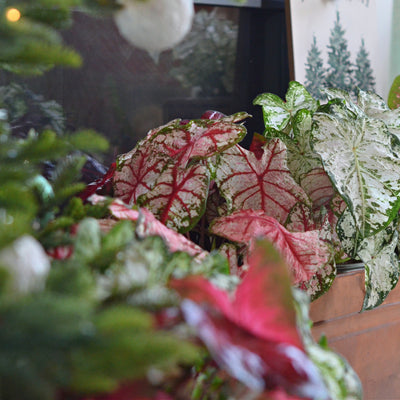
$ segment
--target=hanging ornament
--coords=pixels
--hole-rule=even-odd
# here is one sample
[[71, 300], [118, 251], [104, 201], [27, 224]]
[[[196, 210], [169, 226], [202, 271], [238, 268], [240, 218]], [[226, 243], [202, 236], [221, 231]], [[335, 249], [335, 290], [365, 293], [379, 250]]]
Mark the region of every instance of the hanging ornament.
[[121, 35], [132, 44], [137, 47], [146, 50], [153, 55], [157, 55], [162, 51], [172, 48], [184, 38], [186, 34], [190, 31], [194, 14], [193, 0], [118, 0], [122, 7], [122, 9], [116, 12], [114, 17], [117, 26]]
[[25, 235], [17, 239], [10, 245], [0, 251], [0, 267], [6, 269], [10, 277], [10, 288], [15, 295], [22, 294], [26, 294], [43, 289], [45, 281], [50, 269], [50, 262], [43, 248], [39, 242], [31, 236]]

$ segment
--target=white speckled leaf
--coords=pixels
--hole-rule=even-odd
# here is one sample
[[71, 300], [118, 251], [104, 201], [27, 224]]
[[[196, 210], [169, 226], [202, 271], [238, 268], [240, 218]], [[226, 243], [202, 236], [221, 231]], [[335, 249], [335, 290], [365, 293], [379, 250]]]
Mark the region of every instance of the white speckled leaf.
[[296, 182], [300, 182], [302, 176], [308, 173], [315, 168], [322, 168], [322, 164], [319, 155], [315, 153], [311, 146], [312, 113], [308, 110], [304, 110], [297, 111], [297, 113], [293, 120], [293, 139], [289, 139], [285, 140], [287, 148], [287, 158], [288, 166]]
[[359, 236], [359, 232], [357, 231], [354, 219], [351, 213], [347, 207], [344, 211], [339, 218], [336, 229], [340, 240], [341, 246], [345, 253], [349, 255], [350, 257], [355, 258], [357, 257], [357, 251], [358, 245], [357, 245], [360, 240]]
[[389, 131], [393, 134], [400, 140], [400, 108], [395, 109], [391, 110], [382, 98], [376, 94], [370, 92], [360, 91], [358, 95], [358, 104], [361, 109], [370, 117], [379, 119], [383, 121], [386, 125]]
[[227, 202], [228, 208], [231, 212], [244, 209], [263, 210], [270, 216], [276, 218], [279, 222], [284, 223], [292, 207], [298, 202], [310, 204], [309, 198], [299, 185], [294, 181], [286, 165], [286, 148], [283, 142], [278, 139], [273, 139], [264, 149], [261, 159], [257, 159], [256, 154], [237, 145], [222, 153], [215, 180], [222, 194]]
[[295, 116], [296, 112], [302, 109], [306, 109], [314, 111], [317, 107], [317, 102], [300, 83], [293, 81], [289, 83], [289, 88], [286, 95], [286, 102], [281, 99], [277, 95], [270, 93], [265, 93], [256, 97], [252, 104], [262, 106], [264, 121], [266, 130], [272, 129], [289, 133], [291, 128], [291, 119]]
[[160, 221], [168, 227], [180, 232], [186, 232], [192, 228], [202, 216], [205, 210], [210, 180], [209, 176], [209, 172], [206, 166], [199, 164], [193, 165], [187, 168], [182, 168], [177, 165], [170, 164], [167, 168], [159, 177], [153, 189], [138, 198], [138, 203], [147, 208], [158, 217]]
[[348, 118], [344, 118], [345, 112], [339, 116], [330, 115], [322, 112], [314, 113], [316, 124], [313, 130], [314, 144], [314, 150], [320, 155], [326, 170], [337, 190], [346, 202], [355, 219], [357, 228], [364, 237], [368, 237], [381, 230], [396, 216], [400, 206], [399, 194], [400, 190], [400, 161], [391, 149], [391, 137], [384, 123], [376, 119], [365, 117], [353, 118], [350, 114]]
[[398, 240], [398, 232], [391, 226], [372, 237], [363, 240], [359, 247], [358, 255], [365, 265], [365, 284], [366, 292], [363, 304], [363, 310], [373, 309], [381, 304], [389, 293], [397, 284], [399, 277], [399, 260], [395, 252]]

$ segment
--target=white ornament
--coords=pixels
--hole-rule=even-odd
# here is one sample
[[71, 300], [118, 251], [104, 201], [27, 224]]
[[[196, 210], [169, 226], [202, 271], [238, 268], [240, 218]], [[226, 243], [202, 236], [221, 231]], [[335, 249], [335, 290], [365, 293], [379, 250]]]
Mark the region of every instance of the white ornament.
[[135, 46], [154, 54], [172, 48], [181, 41], [190, 30], [194, 14], [193, 0], [118, 0], [123, 8], [115, 13], [115, 22], [122, 36]]
[[25, 235], [16, 240], [10, 245], [0, 251], [0, 268], [5, 268], [10, 275], [11, 279], [11, 288], [15, 294], [26, 294], [43, 289], [46, 278], [50, 269], [50, 261], [43, 248], [39, 242], [31, 236]]

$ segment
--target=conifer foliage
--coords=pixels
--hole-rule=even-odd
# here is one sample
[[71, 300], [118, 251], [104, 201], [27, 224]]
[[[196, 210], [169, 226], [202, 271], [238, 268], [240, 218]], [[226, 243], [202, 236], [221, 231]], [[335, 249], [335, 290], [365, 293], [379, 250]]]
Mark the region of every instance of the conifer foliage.
[[341, 25], [339, 12], [337, 12], [336, 19], [333, 29], [332, 28], [328, 48], [328, 64], [329, 64], [326, 81], [327, 81], [327, 86], [348, 91], [353, 90], [352, 65], [350, 58], [350, 52], [348, 49], [348, 44], [345, 35], [345, 31]]
[[317, 45], [317, 41], [315, 35], [308, 52], [307, 61], [305, 65], [305, 86], [313, 96], [319, 99], [324, 97], [321, 93], [321, 89], [326, 88], [331, 88], [344, 90], [356, 97], [358, 89], [370, 91], [375, 89], [375, 80], [374, 73], [364, 39], [361, 40], [361, 44], [354, 62], [351, 59], [351, 54], [348, 48], [348, 42], [346, 36], [346, 32], [342, 25], [339, 12], [337, 12], [335, 22], [330, 34], [329, 43], [327, 46], [327, 66], [324, 63], [321, 52]]
[[325, 84], [325, 70], [323, 65], [323, 61], [321, 56], [321, 52], [318, 47], [316, 38], [314, 35], [312, 44], [308, 54], [306, 66], [306, 76], [305, 87], [314, 97], [319, 98], [323, 97], [320, 90]]
[[367, 48], [366, 50], [364, 39], [361, 40], [361, 46], [357, 55], [356, 61], [355, 76], [355, 85], [360, 89], [366, 91], [370, 91], [374, 90], [375, 86], [375, 80], [373, 74], [373, 72], [369, 58]]

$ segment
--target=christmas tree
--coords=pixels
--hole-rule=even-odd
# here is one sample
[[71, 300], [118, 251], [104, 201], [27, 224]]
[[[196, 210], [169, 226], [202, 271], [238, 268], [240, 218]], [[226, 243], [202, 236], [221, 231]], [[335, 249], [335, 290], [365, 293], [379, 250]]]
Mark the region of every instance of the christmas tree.
[[321, 55], [321, 51], [317, 48], [316, 37], [313, 37], [313, 42], [309, 51], [308, 54], [306, 66], [306, 76], [305, 85], [307, 90], [315, 97], [319, 99], [323, 97], [320, 90], [325, 84], [325, 70], [323, 66], [323, 61]]
[[361, 46], [357, 55], [356, 61], [355, 78], [355, 84], [358, 88], [366, 91], [370, 90], [374, 90], [375, 86], [375, 81], [372, 68], [371, 67], [371, 63], [369, 59], [369, 55], [365, 47], [364, 39], [361, 40]]
[[326, 81], [327, 87], [336, 88], [352, 92], [354, 85], [352, 76], [353, 68], [350, 58], [350, 52], [348, 49], [348, 44], [345, 35], [345, 30], [341, 27], [339, 11], [337, 12], [337, 16], [334, 27], [331, 31], [328, 48], [328, 62], [329, 66], [327, 72]]

